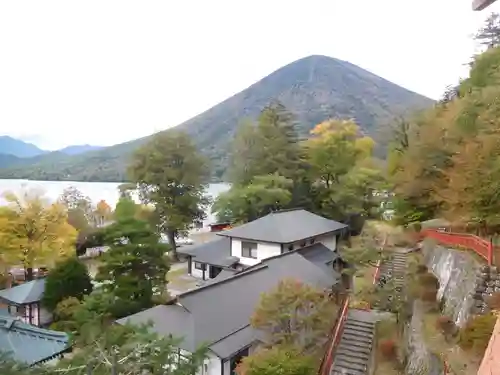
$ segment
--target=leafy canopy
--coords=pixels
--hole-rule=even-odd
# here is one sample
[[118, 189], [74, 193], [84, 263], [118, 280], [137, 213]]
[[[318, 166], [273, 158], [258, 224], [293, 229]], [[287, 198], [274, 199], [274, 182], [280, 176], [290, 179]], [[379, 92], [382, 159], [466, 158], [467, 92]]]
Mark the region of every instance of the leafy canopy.
[[42, 304], [51, 311], [54, 311], [60, 302], [70, 297], [80, 300], [86, 295], [91, 293], [92, 289], [92, 283], [86, 266], [75, 257], [71, 257], [56, 264], [56, 267], [50, 271], [46, 279], [44, 295], [43, 294]]
[[207, 185], [209, 174], [207, 163], [199, 154], [188, 136], [180, 132], [170, 132], [156, 134], [152, 139], [134, 154], [129, 170], [130, 177], [137, 187], [141, 201], [145, 204], [154, 204], [158, 228], [163, 233], [167, 234], [171, 245], [172, 257], [177, 258], [175, 240], [177, 233], [190, 229], [194, 223], [202, 221], [205, 217], [205, 209], [209, 202], [204, 195]]
[[131, 314], [153, 306], [153, 296], [163, 294], [166, 287], [166, 275], [169, 269], [169, 262], [165, 255], [169, 248], [167, 245], [160, 243], [159, 237], [151, 228], [147, 222], [135, 219], [127, 219], [108, 226], [105, 231], [105, 243], [110, 247], [108, 251], [102, 255], [102, 263], [98, 270], [96, 280], [103, 283], [102, 290], [113, 295], [115, 299], [115, 314], [119, 317]]

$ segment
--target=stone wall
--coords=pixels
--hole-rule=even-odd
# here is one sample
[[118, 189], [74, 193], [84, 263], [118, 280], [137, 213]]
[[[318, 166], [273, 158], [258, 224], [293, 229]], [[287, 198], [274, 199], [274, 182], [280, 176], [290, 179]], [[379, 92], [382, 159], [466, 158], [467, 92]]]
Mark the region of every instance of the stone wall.
[[404, 354], [406, 358], [406, 374], [411, 375], [444, 375], [444, 370], [442, 362], [438, 357], [429, 350], [425, 342], [423, 330], [424, 312], [422, 304], [418, 299], [413, 304], [412, 318], [405, 329], [405, 343], [406, 345]]
[[471, 314], [478, 312], [477, 291], [479, 285], [484, 281], [479, 277], [482, 273], [482, 266], [473, 255], [467, 252], [443, 247], [427, 240], [423, 247], [423, 251], [426, 264], [430, 271], [439, 279], [440, 285], [437, 297], [441, 303], [443, 314], [450, 317], [458, 327], [464, 327]]

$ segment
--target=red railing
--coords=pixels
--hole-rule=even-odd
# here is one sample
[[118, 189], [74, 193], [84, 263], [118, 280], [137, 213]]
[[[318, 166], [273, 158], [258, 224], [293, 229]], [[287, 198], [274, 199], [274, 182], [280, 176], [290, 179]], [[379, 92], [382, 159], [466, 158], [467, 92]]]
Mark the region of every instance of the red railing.
[[320, 367], [319, 375], [328, 375], [333, 362], [333, 355], [340, 341], [347, 316], [349, 308], [349, 297], [347, 296], [344, 301], [341, 311], [334, 329], [332, 337], [325, 354]]
[[426, 229], [421, 232], [422, 237], [431, 238], [443, 244], [455, 246], [461, 246], [472, 250], [485, 259], [489, 265], [493, 265], [493, 246], [491, 242], [474, 235], [463, 233], [443, 232], [432, 229]]

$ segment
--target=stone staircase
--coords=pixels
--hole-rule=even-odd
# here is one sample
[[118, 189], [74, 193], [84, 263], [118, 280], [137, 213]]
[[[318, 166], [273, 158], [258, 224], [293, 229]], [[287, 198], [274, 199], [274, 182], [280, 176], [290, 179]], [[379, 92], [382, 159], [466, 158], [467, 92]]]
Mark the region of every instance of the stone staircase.
[[334, 360], [330, 371], [330, 375], [367, 375], [372, 359], [372, 348], [374, 341], [376, 317], [371, 312], [359, 310], [351, 309], [348, 313], [341, 338], [339, 344], [334, 353]]
[[[400, 249], [402, 250], [394, 250], [389, 258], [383, 262], [380, 268], [379, 287], [383, 288], [391, 282], [396, 292], [393, 298], [402, 298], [404, 286], [405, 286], [405, 280], [407, 264], [407, 256], [408, 254], [406, 250]], [[381, 308], [380, 302], [373, 305], [374, 310], [375, 309]]]

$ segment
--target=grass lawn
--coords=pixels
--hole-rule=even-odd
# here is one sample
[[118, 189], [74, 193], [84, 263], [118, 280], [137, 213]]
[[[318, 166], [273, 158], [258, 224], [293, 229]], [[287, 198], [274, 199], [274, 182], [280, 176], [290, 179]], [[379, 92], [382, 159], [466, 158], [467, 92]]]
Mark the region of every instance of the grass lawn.
[[169, 271], [166, 276], [167, 281], [171, 282], [174, 281], [178, 280], [180, 277], [181, 276], [186, 274], [186, 269], [182, 268], [181, 269], [173, 270]]

